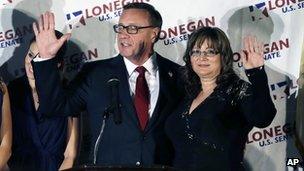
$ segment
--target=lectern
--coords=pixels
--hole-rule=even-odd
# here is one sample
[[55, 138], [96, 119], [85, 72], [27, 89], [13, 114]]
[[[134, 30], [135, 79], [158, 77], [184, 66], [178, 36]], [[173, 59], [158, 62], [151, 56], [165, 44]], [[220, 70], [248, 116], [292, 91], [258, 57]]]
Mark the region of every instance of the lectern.
[[82, 165], [80, 166], [76, 166], [72, 168], [64, 170], [65, 171], [180, 171], [180, 170], [170, 167], [166, 166], [162, 166], [156, 165], [158, 166], [144, 167], [134, 167], [116, 166], [98, 166], [86, 165]]

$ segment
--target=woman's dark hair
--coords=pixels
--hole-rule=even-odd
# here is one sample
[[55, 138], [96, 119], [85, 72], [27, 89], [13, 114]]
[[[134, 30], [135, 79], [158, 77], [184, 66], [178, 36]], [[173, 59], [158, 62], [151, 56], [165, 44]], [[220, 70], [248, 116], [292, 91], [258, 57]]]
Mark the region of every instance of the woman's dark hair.
[[184, 75], [185, 87], [187, 95], [190, 99], [196, 97], [201, 90], [201, 83], [199, 78], [197, 74], [193, 70], [190, 58], [191, 58], [190, 54], [191, 50], [195, 47], [201, 47], [204, 42], [207, 42], [208, 46], [216, 51], [220, 54], [221, 62], [221, 70], [219, 75], [217, 76], [216, 83], [219, 86], [227, 82], [230, 77], [236, 76], [233, 69], [233, 53], [228, 39], [224, 32], [220, 29], [216, 27], [202, 27], [191, 34], [187, 43], [187, 47], [185, 53], [183, 57], [185, 64], [183, 75]]
[[[64, 43], [57, 53], [55, 57], [55, 60], [59, 63], [61, 63], [62, 62], [67, 49], [67, 42], [64, 42]], [[55, 30], [55, 35], [57, 39], [61, 38], [63, 35], [64, 34], [59, 31]], [[31, 38], [30, 41], [29, 45], [30, 45], [34, 42], [36, 42], [36, 41], [35, 37]]]

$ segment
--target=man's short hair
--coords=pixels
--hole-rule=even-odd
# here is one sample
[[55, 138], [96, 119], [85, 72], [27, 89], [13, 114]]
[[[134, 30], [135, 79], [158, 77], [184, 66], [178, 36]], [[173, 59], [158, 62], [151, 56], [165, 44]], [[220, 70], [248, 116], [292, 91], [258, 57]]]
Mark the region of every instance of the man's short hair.
[[160, 30], [162, 26], [162, 18], [160, 14], [152, 5], [145, 3], [136, 2], [134, 3], [130, 3], [124, 6], [123, 5], [123, 10], [132, 9], [140, 9], [144, 10], [148, 12], [150, 16], [150, 23], [151, 25], [159, 28]]

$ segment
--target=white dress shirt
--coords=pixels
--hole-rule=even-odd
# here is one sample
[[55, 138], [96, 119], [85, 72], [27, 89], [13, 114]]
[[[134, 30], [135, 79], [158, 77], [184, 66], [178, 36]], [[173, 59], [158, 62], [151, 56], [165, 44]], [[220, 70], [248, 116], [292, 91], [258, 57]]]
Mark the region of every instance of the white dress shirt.
[[[150, 100], [149, 113], [149, 117], [151, 118], [153, 113], [156, 106], [157, 101], [159, 93], [159, 87], [160, 89], [159, 82], [159, 72], [158, 67], [156, 63], [156, 54], [154, 53], [142, 66], [146, 68], [145, 77], [148, 85], [150, 96]], [[135, 70], [138, 66], [134, 64], [130, 61], [127, 58], [123, 57], [128, 73], [128, 78], [130, 90], [130, 93], [133, 99], [135, 94], [136, 82], [139, 73]]]

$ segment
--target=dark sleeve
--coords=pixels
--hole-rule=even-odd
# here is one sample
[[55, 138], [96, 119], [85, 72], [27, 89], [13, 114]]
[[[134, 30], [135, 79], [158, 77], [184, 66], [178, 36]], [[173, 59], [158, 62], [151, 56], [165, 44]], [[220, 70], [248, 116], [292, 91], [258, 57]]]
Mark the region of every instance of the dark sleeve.
[[276, 114], [276, 110], [271, 98], [270, 93], [268, 86], [268, 82], [266, 73], [263, 66], [262, 67], [250, 69], [245, 71], [248, 78], [251, 84], [247, 83], [243, 84], [240, 90], [239, 95], [240, 97], [238, 102], [242, 113], [244, 114], [246, 119], [248, 123], [254, 126], [261, 128], [266, 127], [271, 124], [272, 121]]
[[86, 104], [86, 99], [88, 95], [88, 91], [89, 84], [88, 77], [85, 76], [86, 72], [81, 72], [76, 78], [71, 85], [64, 89], [60, 78], [59, 71], [57, 66], [57, 62], [52, 59], [40, 62], [32, 62], [33, 67], [34, 71], [35, 81], [37, 91], [39, 98], [39, 107], [37, 112], [45, 116], [54, 116], [58, 115], [63, 116], [71, 116], [78, 113], [85, 108]]

